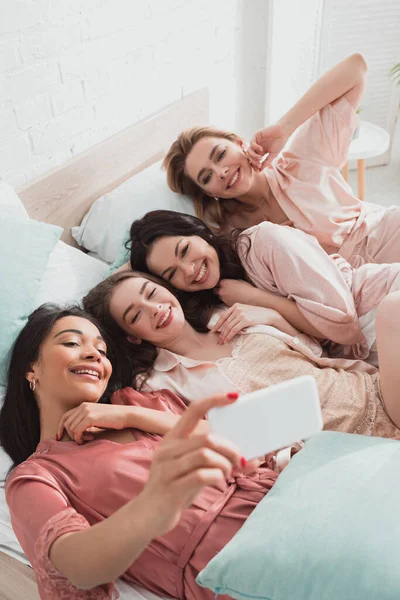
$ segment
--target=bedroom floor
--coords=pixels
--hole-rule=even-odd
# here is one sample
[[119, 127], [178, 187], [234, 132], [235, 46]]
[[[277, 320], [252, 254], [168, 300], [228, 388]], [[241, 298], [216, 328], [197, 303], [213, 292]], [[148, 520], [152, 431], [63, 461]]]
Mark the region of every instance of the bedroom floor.
[[[365, 197], [366, 201], [386, 206], [395, 205], [400, 205], [400, 121], [399, 119], [393, 145], [390, 164], [385, 166], [368, 168], [366, 172], [366, 193]], [[352, 170], [349, 175], [349, 182], [353, 189], [357, 190], [357, 170]]]

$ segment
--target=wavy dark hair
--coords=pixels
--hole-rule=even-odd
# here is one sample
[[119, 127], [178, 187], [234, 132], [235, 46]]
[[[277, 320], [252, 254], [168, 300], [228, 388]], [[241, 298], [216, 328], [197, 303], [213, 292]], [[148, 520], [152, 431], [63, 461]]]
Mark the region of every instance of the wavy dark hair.
[[[153, 210], [131, 224], [130, 237], [126, 245], [130, 252], [131, 269], [151, 274], [147, 262], [148, 255], [154, 242], [163, 237], [178, 236], [199, 236], [216, 250], [220, 266], [220, 279], [246, 279], [246, 274], [235, 248], [238, 231], [231, 238], [225, 235], [217, 235], [200, 219], [194, 216], [169, 210]], [[203, 290], [195, 293], [191, 292], [178, 291], [177, 296], [181, 304], [187, 319], [197, 331], [207, 331], [207, 324], [212, 310], [221, 303], [218, 297], [212, 290]]]
[[[84, 318], [92, 322], [99, 330], [107, 343], [108, 355], [114, 368], [115, 364], [114, 357], [115, 350], [112, 342], [96, 319], [77, 306], [63, 308], [49, 303], [41, 306], [31, 314], [25, 326], [20, 333], [13, 347], [8, 372], [7, 389], [3, 405], [0, 411], [0, 443], [13, 461], [13, 468], [27, 459], [35, 450], [40, 440], [40, 412], [37, 402], [26, 378], [32, 364], [38, 360], [42, 345], [57, 321], [68, 316], [74, 316]], [[119, 387], [117, 371], [110, 381], [106, 391], [101, 400], [105, 400], [109, 397], [110, 393]]]

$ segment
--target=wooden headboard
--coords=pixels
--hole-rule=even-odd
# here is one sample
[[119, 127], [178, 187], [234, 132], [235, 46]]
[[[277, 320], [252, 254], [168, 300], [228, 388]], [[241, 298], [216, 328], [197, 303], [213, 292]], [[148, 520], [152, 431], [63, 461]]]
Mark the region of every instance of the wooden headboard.
[[18, 193], [30, 217], [42, 221], [61, 226], [65, 229], [61, 239], [71, 245], [78, 246], [71, 235], [71, 228], [79, 224], [93, 202], [151, 164], [162, 158], [177, 135], [185, 128], [196, 125], [208, 124], [208, 89], [202, 89], [187, 96], [146, 119], [130, 126], [75, 157], [68, 162], [20, 189]]

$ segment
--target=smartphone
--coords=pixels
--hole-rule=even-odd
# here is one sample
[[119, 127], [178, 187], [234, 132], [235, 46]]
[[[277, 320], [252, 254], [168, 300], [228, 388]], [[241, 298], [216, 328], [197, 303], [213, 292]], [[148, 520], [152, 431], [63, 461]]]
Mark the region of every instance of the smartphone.
[[224, 407], [211, 409], [207, 415], [212, 432], [236, 444], [244, 458], [249, 460], [291, 445], [295, 442], [309, 437], [322, 429], [323, 422], [317, 385], [315, 379], [311, 376], [302, 376], [241, 396], [234, 404]]

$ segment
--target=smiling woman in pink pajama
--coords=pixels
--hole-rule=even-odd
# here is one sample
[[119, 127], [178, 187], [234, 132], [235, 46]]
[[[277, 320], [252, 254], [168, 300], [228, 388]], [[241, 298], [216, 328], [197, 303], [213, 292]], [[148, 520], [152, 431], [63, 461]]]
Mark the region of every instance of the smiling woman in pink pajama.
[[[375, 320], [375, 310], [384, 298], [400, 290], [400, 263], [384, 264], [366, 263], [354, 269], [340, 254], [328, 255], [314, 237], [295, 228], [264, 222], [240, 233], [233, 245], [230, 239], [222, 235], [215, 235], [199, 218], [172, 211], [160, 210], [148, 213], [142, 218], [134, 221], [131, 227], [131, 266], [134, 270], [151, 273], [168, 281], [178, 290], [195, 294], [181, 298], [187, 312], [189, 303], [200, 313], [208, 302], [216, 304], [221, 300], [230, 307], [215, 328], [221, 332], [221, 343], [228, 341], [245, 327], [261, 323], [273, 325], [278, 311], [293, 328], [324, 341], [324, 347], [333, 357], [367, 359], [377, 367]], [[272, 321], [259, 321], [259, 315], [254, 313], [254, 306], [269, 309]], [[335, 342], [328, 346], [325, 341]]]
[[[295, 331], [285, 333], [273, 327], [249, 327], [232, 338], [230, 343], [220, 344], [220, 335], [206, 327], [212, 318], [214, 307], [210, 304], [189, 321], [177, 297], [166, 285], [152, 276], [127, 270], [114, 274], [96, 286], [83, 300], [85, 308], [103, 322], [119, 347], [125, 347], [121, 361], [127, 360], [131, 369], [133, 386], [142, 390], [169, 389], [189, 402], [196, 401], [204, 395], [204, 391], [223, 392], [233, 387], [241, 393], [249, 393], [303, 375], [312, 375], [317, 383], [325, 429], [386, 437], [399, 437], [400, 405], [397, 389], [400, 373], [394, 357], [400, 355], [397, 342], [400, 326], [390, 323], [397, 311], [400, 293], [395, 293], [383, 300], [377, 312], [377, 333], [378, 345], [383, 340], [391, 352], [380, 353], [381, 372], [366, 362], [341, 358], [327, 358], [316, 341]], [[394, 305], [388, 302], [389, 298], [397, 300]]]
[[[297, 103], [275, 124], [256, 133], [246, 153], [242, 139], [234, 134], [207, 127], [199, 127], [184, 131], [172, 145], [165, 159], [169, 186], [176, 192], [188, 194], [194, 201], [197, 215], [212, 227], [228, 232], [235, 228], [246, 229], [265, 220], [279, 225], [290, 225], [314, 236], [328, 254], [339, 253], [354, 267], [364, 263], [383, 263], [400, 262], [400, 206], [387, 208], [359, 201], [343, 178], [340, 170], [346, 162], [348, 149], [357, 121], [356, 111], [364, 90], [367, 66], [361, 54], [354, 54], [323, 75]], [[268, 158], [263, 162], [260, 157], [269, 152]]]

